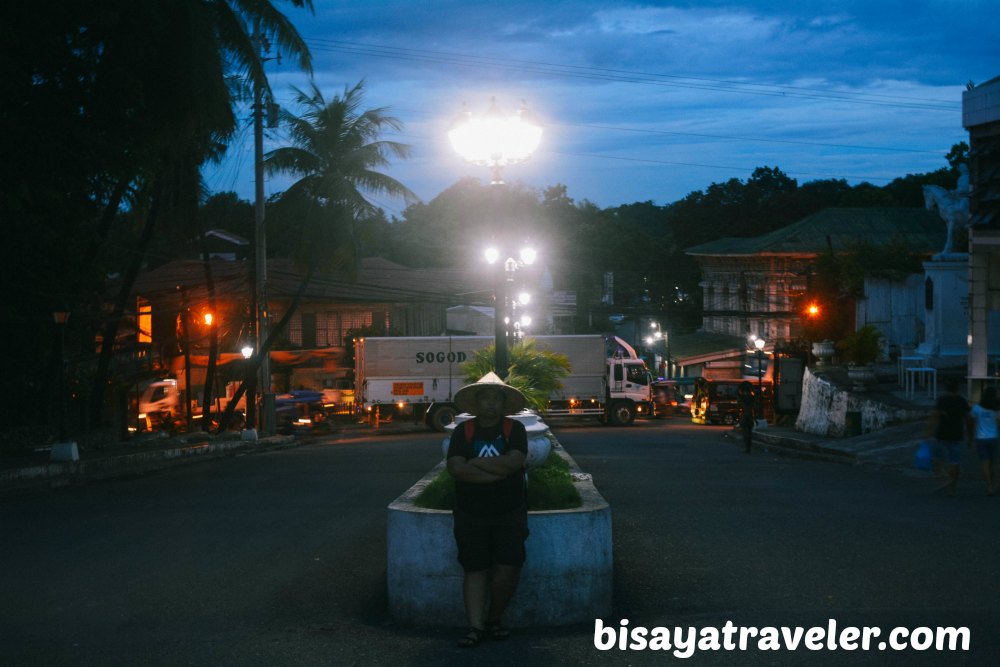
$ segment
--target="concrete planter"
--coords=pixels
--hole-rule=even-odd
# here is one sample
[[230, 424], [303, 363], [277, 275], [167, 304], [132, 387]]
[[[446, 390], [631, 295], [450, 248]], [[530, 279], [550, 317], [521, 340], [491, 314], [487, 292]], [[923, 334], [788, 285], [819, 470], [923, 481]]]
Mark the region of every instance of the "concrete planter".
[[[803, 391], [799, 413], [795, 423], [796, 430], [808, 433], [832, 437], [844, 437], [852, 430], [859, 430], [862, 434], [880, 430], [894, 424], [926, 418], [926, 408], [909, 408], [883, 404], [863, 394], [854, 394], [836, 386], [827, 379], [817, 375], [807, 368], [803, 378]], [[851, 413], [860, 415], [860, 425], [848, 422], [858, 417], [847, 417]]]
[[[568, 625], [606, 616], [611, 612], [612, 584], [611, 508], [563, 449], [556, 449], [568, 461], [583, 502], [579, 509], [529, 513], [529, 537], [526, 543], [527, 561], [522, 571], [521, 584], [503, 620], [511, 627]], [[462, 597], [463, 573], [458, 563], [452, 530], [453, 522], [451, 512], [418, 508], [412, 502], [446, 465], [443, 461], [389, 506], [387, 526], [387, 567], [389, 609], [394, 620], [413, 625], [461, 627], [467, 624]]]
[[848, 365], [847, 371], [848, 376], [852, 383], [852, 390], [859, 392], [866, 392], [870, 386], [876, 384], [876, 378], [875, 369], [873, 364], [865, 365]]

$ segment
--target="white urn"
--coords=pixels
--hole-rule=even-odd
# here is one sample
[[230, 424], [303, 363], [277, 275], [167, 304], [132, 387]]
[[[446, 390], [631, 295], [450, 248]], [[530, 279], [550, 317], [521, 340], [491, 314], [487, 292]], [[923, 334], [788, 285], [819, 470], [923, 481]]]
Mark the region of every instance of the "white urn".
[[[526, 410], [514, 415], [510, 415], [510, 417], [524, 424], [527, 433], [528, 447], [528, 454], [526, 462], [527, 469], [533, 468], [546, 460], [551, 449], [551, 441], [547, 435], [548, 431], [548, 426], [540, 420], [537, 414]], [[449, 435], [442, 442], [443, 455], [447, 457], [452, 432], [460, 424], [472, 418], [467, 412], [457, 415], [453, 423], [445, 427]]]
[[834, 341], [827, 339], [820, 341], [816, 341], [812, 343], [812, 353], [817, 359], [817, 366], [824, 366], [829, 364], [832, 357], [836, 351]]

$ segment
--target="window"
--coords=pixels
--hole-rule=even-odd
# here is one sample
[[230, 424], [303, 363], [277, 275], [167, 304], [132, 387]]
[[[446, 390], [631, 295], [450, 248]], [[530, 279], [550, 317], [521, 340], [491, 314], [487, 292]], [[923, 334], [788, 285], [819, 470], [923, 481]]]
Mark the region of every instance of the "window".
[[152, 343], [152, 307], [150, 303], [144, 299], [139, 299], [137, 308], [138, 312], [137, 325], [137, 343]]
[[626, 364], [627, 381], [641, 385], [649, 385], [649, 375], [644, 365], [636, 364]]
[[366, 328], [372, 326], [372, 314], [369, 310], [368, 312], [347, 312], [341, 313], [340, 322], [337, 345], [344, 345], [348, 332], [352, 330]]
[[317, 339], [317, 315], [314, 313], [302, 313], [302, 317], [301, 346], [306, 349], [312, 349], [316, 347]]

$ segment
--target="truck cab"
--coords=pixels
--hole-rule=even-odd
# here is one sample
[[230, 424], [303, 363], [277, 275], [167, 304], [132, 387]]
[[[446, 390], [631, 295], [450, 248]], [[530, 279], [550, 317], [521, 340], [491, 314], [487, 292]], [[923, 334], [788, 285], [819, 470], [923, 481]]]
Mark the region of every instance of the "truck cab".
[[139, 399], [138, 406], [138, 419], [140, 427], [144, 430], [152, 430], [172, 422], [182, 411], [182, 406], [178, 384], [176, 379], [166, 379], [150, 383], [143, 392]]
[[630, 425], [637, 416], [652, 416], [652, 376], [643, 360], [613, 357], [608, 359], [608, 403], [607, 412], [608, 418], [614, 425]]

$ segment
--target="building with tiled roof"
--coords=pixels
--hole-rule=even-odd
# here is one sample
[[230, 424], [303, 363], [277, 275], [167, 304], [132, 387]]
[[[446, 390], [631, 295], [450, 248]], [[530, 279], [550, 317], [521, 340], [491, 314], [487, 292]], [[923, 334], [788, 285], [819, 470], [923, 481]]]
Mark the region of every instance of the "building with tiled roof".
[[703, 331], [740, 337], [757, 336], [769, 341], [786, 341], [796, 339], [801, 332], [797, 301], [807, 291], [810, 269], [820, 255], [831, 250], [835, 253], [845, 252], [860, 244], [881, 247], [904, 244], [914, 253], [930, 255], [942, 247], [945, 235], [945, 225], [936, 213], [917, 208], [828, 208], [809, 216], [798, 222], [762, 236], [750, 238], [725, 238], [686, 249], [686, 253], [696, 258], [702, 269], [700, 286], [703, 290]]

